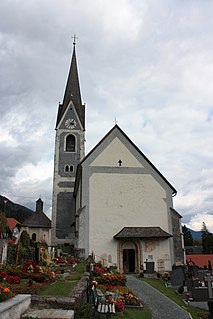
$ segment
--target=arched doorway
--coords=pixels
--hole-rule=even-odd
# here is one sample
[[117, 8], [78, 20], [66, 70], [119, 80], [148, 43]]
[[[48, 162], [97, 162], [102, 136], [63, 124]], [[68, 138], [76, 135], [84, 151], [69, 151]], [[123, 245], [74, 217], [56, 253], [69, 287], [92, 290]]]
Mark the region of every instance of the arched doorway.
[[140, 241], [136, 240], [131, 241], [127, 240], [121, 240], [118, 246], [119, 252], [119, 268], [121, 272], [128, 273], [137, 273], [140, 271], [141, 257], [141, 246]]
[[135, 249], [123, 249], [123, 268], [125, 273], [131, 272], [135, 272], [135, 257], [136, 259], [135, 253]]

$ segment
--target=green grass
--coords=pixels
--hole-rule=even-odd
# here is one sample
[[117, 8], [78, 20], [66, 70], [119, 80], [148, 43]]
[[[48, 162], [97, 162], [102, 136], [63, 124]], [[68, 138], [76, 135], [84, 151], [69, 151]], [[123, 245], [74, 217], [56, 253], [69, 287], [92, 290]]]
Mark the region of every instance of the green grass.
[[65, 278], [60, 278], [58, 279], [51, 285], [46, 286], [41, 289], [38, 293], [38, 295], [45, 296], [45, 295], [50, 296], [67, 296], [73, 289], [77, 284], [80, 279], [82, 278], [82, 274], [84, 273], [85, 269], [85, 262], [82, 262], [77, 265], [72, 271], [69, 276], [68, 276], [64, 279]]
[[147, 319], [151, 319], [152, 317], [152, 315], [150, 309], [149, 310], [148, 306], [145, 306], [143, 310], [139, 310], [129, 309], [124, 310], [124, 315], [121, 317], [124, 319], [142, 319], [140, 318]]
[[38, 292], [38, 295], [43, 296], [47, 295], [48, 296], [67, 296], [72, 290], [75, 287], [76, 283], [77, 282], [69, 282], [61, 281], [57, 281], [51, 285], [45, 287]]
[[174, 288], [167, 288], [161, 280], [157, 279], [144, 278], [140, 280], [142, 280], [146, 282], [156, 289], [162, 293], [170, 299], [176, 303], [181, 307], [191, 314], [193, 319], [198, 319], [203, 318], [201, 317], [209, 312], [202, 309], [186, 305], [183, 300], [183, 297], [177, 294]]

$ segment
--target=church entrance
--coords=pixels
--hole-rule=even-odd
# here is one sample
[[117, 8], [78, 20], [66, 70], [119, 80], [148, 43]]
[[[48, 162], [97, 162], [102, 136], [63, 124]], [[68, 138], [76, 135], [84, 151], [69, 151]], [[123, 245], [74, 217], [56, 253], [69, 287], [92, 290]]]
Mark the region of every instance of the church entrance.
[[140, 272], [140, 268], [142, 257], [142, 249], [140, 240], [136, 239], [128, 240], [130, 239], [120, 239], [118, 245], [118, 263], [119, 271], [122, 273], [138, 273]]
[[134, 272], [135, 272], [135, 249], [123, 249], [123, 269], [125, 273]]

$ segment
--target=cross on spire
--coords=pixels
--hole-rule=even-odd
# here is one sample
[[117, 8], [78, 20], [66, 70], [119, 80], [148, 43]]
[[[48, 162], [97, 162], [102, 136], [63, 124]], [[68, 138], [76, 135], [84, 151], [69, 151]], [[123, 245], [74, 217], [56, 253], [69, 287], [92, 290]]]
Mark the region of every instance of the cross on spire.
[[116, 116], [114, 120], [115, 125], [116, 125], [118, 121], [117, 122]]
[[76, 41], [78, 38], [75, 33], [73, 37], [72, 36], [73, 40], [73, 44], [75, 47]]

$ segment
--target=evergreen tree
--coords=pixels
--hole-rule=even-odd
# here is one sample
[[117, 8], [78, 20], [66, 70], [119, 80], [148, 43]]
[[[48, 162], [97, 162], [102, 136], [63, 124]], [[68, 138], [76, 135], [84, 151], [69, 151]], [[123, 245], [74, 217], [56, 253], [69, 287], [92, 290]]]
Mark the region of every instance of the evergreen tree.
[[207, 227], [204, 221], [202, 224], [201, 232], [202, 230], [202, 241], [203, 253], [205, 254], [209, 254], [213, 253], [213, 238], [212, 233], [209, 232]]
[[184, 246], [193, 246], [193, 238], [190, 230], [184, 225], [182, 228], [182, 230], [184, 238]]

